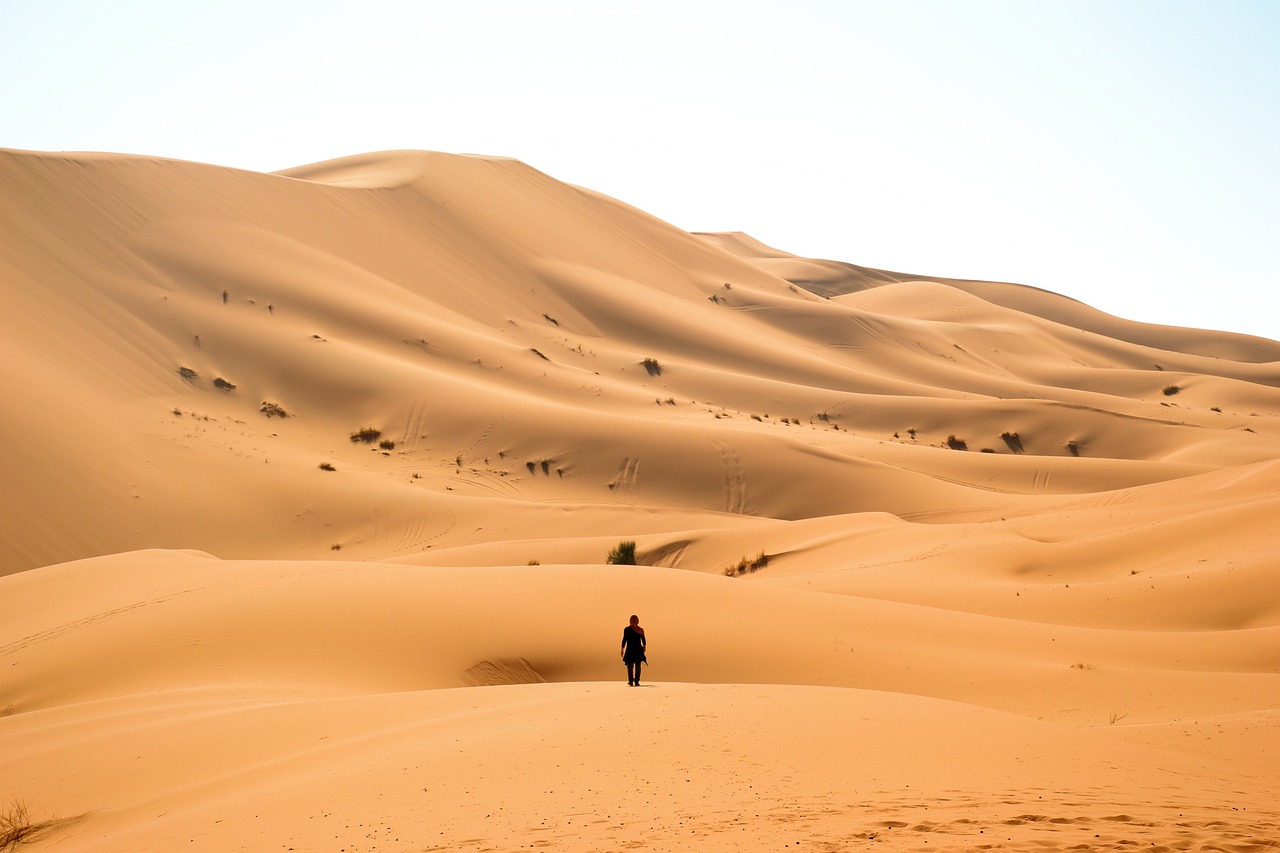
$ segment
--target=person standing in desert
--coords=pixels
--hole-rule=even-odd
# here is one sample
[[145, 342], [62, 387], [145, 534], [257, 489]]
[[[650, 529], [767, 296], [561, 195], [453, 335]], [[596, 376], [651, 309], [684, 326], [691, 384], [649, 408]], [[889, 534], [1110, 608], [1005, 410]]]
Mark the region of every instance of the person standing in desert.
[[639, 617], [633, 614], [630, 618], [630, 623], [623, 631], [620, 653], [628, 671], [628, 686], [640, 686], [641, 665], [646, 661], [645, 653], [646, 641], [644, 629], [639, 625]]

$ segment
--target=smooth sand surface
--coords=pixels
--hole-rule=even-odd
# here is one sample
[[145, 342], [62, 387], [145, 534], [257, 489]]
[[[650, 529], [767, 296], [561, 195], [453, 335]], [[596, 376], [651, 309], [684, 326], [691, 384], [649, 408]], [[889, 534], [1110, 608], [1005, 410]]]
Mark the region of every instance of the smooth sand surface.
[[[742, 234], [692, 234], [511, 159], [408, 151], [368, 154], [267, 175], [140, 156], [0, 151], [0, 356], [9, 367], [0, 436], [0, 772], [0, 819], [24, 807], [33, 826], [21, 849], [82, 851], [751, 850], [1271, 850], [1280, 844], [1280, 343], [1231, 333], [1144, 325], [1029, 286], [910, 275], [791, 255]], [[651, 641], [643, 687], [628, 688], [616, 648], [629, 614], [638, 613]], [[611, 547], [634, 540], [640, 566], [604, 565]]]

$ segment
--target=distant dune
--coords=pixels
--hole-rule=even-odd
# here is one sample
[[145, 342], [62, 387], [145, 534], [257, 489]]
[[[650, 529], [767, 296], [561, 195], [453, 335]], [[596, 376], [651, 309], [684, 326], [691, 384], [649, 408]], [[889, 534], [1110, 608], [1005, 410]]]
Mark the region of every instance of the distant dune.
[[[0, 151], [0, 356], [8, 367], [0, 439], [0, 816], [29, 812], [32, 848], [84, 851], [658, 849], [1273, 849], [1280, 845], [1280, 578], [1280, 343], [1246, 335], [1134, 323], [1032, 286], [911, 275], [792, 255], [739, 233], [689, 234], [612, 198], [561, 183], [517, 160], [411, 151], [372, 153], [266, 175], [143, 156]], [[631, 612], [641, 616], [651, 642], [645, 689], [629, 691], [614, 647]], [[636, 541], [639, 566], [603, 565], [620, 540]]]

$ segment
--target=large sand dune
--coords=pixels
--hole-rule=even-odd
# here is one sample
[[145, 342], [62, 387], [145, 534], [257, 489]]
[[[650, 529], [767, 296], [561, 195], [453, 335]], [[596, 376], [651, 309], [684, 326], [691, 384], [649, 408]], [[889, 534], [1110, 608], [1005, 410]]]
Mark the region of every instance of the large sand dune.
[[[265, 175], [145, 157], [0, 151], [0, 355], [8, 366], [0, 463], [0, 803], [25, 803], [36, 826], [31, 849], [85, 850], [948, 849], [1272, 849], [1280, 845], [1280, 533], [1280, 343], [1241, 334], [1143, 325], [1029, 286], [910, 275], [790, 255], [741, 234], [689, 234], [610, 198], [559, 182], [513, 159], [387, 151]], [[646, 688], [628, 690], [614, 648], [629, 613], [639, 613], [651, 639]], [[635, 540], [641, 566], [602, 565], [621, 539]]]

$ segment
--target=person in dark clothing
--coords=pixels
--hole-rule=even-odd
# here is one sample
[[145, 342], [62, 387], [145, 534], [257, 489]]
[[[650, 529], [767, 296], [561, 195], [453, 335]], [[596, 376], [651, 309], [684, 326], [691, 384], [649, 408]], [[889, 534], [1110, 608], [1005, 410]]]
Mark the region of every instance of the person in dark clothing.
[[631, 615], [630, 623], [623, 631], [620, 653], [623, 660], [627, 667], [629, 686], [640, 686], [641, 664], [647, 661], [645, 656], [646, 642], [644, 629], [639, 625], [638, 615]]

